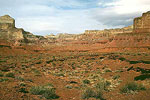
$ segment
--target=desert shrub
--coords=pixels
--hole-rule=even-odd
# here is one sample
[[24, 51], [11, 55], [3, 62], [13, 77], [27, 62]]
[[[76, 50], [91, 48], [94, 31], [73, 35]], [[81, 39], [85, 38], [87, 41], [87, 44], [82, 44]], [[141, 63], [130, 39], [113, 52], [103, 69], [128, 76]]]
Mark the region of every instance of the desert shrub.
[[25, 79], [23, 77], [19, 76], [18, 76], [14, 78], [21, 81], [25, 81]]
[[138, 90], [146, 90], [146, 87], [142, 84], [138, 84]]
[[9, 77], [15, 78], [15, 74], [11, 72], [8, 73], [4, 76]]
[[83, 91], [82, 98], [84, 99], [88, 99], [94, 97], [95, 94], [94, 91], [90, 88], [89, 87], [87, 88]]
[[59, 97], [59, 96], [56, 95], [55, 90], [55, 88], [51, 85], [53, 84], [46, 84], [48, 85], [40, 86], [34, 86], [30, 89], [30, 93], [36, 95], [41, 95], [47, 99], [55, 99]]
[[19, 84], [19, 86], [26, 86], [26, 84], [22, 82], [22, 83]]
[[70, 85], [69, 85], [64, 86], [68, 89], [71, 89], [74, 88]]
[[1, 66], [0, 69], [1, 71], [8, 72], [10, 69], [10, 67], [8, 66]]
[[101, 90], [97, 89], [95, 89], [95, 90], [88, 87], [89, 88], [87, 88], [83, 91], [82, 98], [85, 99], [94, 98], [102, 100], [105, 100], [103, 98], [103, 94]]
[[41, 76], [41, 72], [38, 70], [34, 68], [31, 70], [34, 72], [35, 76]]
[[56, 61], [56, 57], [54, 55], [53, 57], [53, 61]]
[[53, 60], [49, 60], [45, 62], [48, 64], [51, 62], [53, 62]]
[[1, 78], [0, 81], [1, 82], [9, 81], [9, 79], [7, 78]]
[[52, 66], [55, 67], [57, 65], [53, 62], [52, 61]]
[[147, 89], [143, 86], [145, 85], [134, 83], [136, 82], [131, 82], [126, 84], [120, 89], [121, 94], [122, 93], [132, 93], [130, 92], [135, 91], [145, 90]]
[[3, 77], [4, 76], [2, 72], [0, 72], [0, 77]]
[[90, 80], [86, 79], [82, 81], [84, 84], [90, 84]]
[[107, 87], [112, 84], [108, 81], [99, 81], [95, 86], [97, 89], [103, 91], [103, 90], [107, 90]]
[[135, 64], [140, 63], [140, 61], [129, 61], [130, 64]]
[[41, 64], [43, 62], [39, 61], [37, 62], [35, 63], [37, 64]]
[[104, 59], [106, 57], [101, 57], [98, 59]]
[[62, 73], [56, 73], [53, 75], [57, 76], [61, 77], [62, 75], [62, 77], [66, 76]]
[[108, 68], [107, 68], [103, 71], [106, 72], [112, 72], [112, 70]]
[[26, 81], [33, 82], [33, 80], [31, 79], [26, 79]]
[[121, 69], [115, 71], [116, 73], [120, 73], [124, 71]]
[[120, 78], [120, 75], [117, 75], [113, 76], [113, 79], [115, 80]]
[[124, 61], [126, 61], [126, 59], [122, 57], [120, 57], [119, 60]]
[[94, 98], [102, 100], [104, 100], [103, 95], [103, 91], [106, 90], [107, 90], [107, 85], [108, 87], [111, 83], [107, 81], [101, 81], [97, 83], [93, 89], [92, 89], [88, 87], [83, 91], [82, 97], [83, 99]]
[[21, 88], [20, 87], [19, 92], [26, 93], [27, 93], [29, 92], [25, 89], [27, 88]]
[[101, 90], [97, 90], [96, 89], [94, 98], [102, 100], [104, 100], [102, 91]]

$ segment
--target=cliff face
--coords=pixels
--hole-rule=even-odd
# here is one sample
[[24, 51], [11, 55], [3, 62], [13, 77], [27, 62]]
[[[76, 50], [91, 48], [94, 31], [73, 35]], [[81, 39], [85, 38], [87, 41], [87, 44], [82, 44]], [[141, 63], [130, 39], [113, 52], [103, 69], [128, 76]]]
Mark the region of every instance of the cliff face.
[[98, 34], [104, 36], [108, 36], [117, 34], [122, 33], [131, 33], [133, 30], [133, 26], [132, 25], [127, 27], [122, 28], [112, 29], [98, 30], [87, 30], [86, 29], [85, 34]]
[[41, 43], [38, 41], [40, 41], [45, 38], [42, 36], [37, 36], [32, 34], [32, 33], [24, 31], [24, 30], [20, 28], [16, 28], [15, 25], [15, 20], [8, 15], [3, 15], [5, 16], [1, 16], [0, 19], [0, 39], [6, 40], [11, 42], [15, 44], [14, 45], [29, 44], [34, 44]]
[[18, 41], [23, 41], [24, 39], [23, 34], [24, 30], [22, 29], [17, 29], [15, 26], [15, 20], [8, 15], [3, 15], [5, 16], [1, 16], [0, 19], [0, 38], [6, 40], [13, 41], [14, 43], [18, 43]]
[[133, 29], [134, 33], [149, 33], [150, 31], [150, 11], [149, 11], [145, 13], [143, 13], [142, 17], [138, 17], [134, 19], [134, 31]]
[[7, 15], [0, 17], [0, 39], [8, 40], [13, 42], [16, 45], [20, 44], [35, 45], [40, 45], [44, 46], [49, 47], [52, 45], [55, 46], [60, 45], [58, 46], [63, 46], [63, 45], [67, 46], [72, 45], [70, 46], [81, 45], [87, 45], [83, 47], [85, 47], [88, 45], [99, 45], [104, 48], [109, 47], [109, 48], [113, 47], [117, 47], [117, 48], [121, 47], [125, 48], [132, 47], [149, 47], [150, 45], [150, 12], [146, 12], [148, 13], [144, 13], [142, 17], [136, 18], [134, 20], [134, 25], [129, 26], [127, 27], [114, 29], [96, 30], [86, 30], [84, 34], [61, 34], [55, 35], [41, 36], [33, 35], [32, 33], [24, 31], [23, 29], [19, 29], [15, 27], [15, 20], [9, 16]]
[[15, 28], [15, 20], [8, 15], [3, 15], [5, 16], [1, 16], [0, 19], [0, 29], [6, 29], [11, 28]]

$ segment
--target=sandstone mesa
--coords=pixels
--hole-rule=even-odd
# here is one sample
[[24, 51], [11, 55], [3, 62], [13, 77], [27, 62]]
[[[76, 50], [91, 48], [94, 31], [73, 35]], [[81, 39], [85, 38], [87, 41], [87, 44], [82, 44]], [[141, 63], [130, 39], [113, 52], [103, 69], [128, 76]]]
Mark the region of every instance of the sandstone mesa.
[[78, 44], [85, 45], [91, 45], [100, 44], [98, 45], [104, 48], [109, 47], [109, 48], [118, 47], [116, 48], [123, 47], [127, 48], [130, 47], [150, 47], [150, 11], [149, 11], [145, 13], [144, 12], [142, 16], [134, 19], [134, 21], [133, 25], [127, 27], [114, 29], [96, 30], [85, 30], [85, 32], [81, 34], [65, 34], [51, 35], [43, 36], [33, 35], [32, 33], [24, 31], [23, 29], [15, 27], [15, 20], [8, 15], [1, 16], [0, 19], [0, 39], [6, 40], [12, 42], [14, 46], [15, 45], [39, 45], [43, 46], [58, 45], [73, 45]]

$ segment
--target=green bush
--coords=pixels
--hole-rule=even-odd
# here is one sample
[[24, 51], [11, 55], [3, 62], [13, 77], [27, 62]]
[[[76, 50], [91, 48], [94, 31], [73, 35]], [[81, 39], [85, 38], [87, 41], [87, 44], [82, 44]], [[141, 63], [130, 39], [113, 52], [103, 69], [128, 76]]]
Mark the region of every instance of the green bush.
[[53, 84], [46, 84], [48, 85], [40, 86], [35, 86], [30, 89], [30, 93], [36, 95], [41, 95], [47, 99], [55, 99], [60, 97], [56, 95], [55, 90], [55, 88], [51, 85]]
[[142, 84], [138, 84], [134, 82], [132, 82], [125, 84], [120, 90], [121, 93], [132, 93], [130, 92], [135, 91], [146, 90], [146, 89]]
[[1, 78], [0, 81], [1, 82], [9, 81], [9, 79], [7, 78]]
[[18, 76], [14, 78], [21, 81], [25, 81], [26, 80], [22, 77]]
[[1, 71], [8, 72], [10, 68], [9, 66], [1, 66], [0, 69]]
[[84, 84], [90, 84], [90, 81], [87, 79], [86, 79], [82, 81]]
[[41, 76], [41, 72], [38, 70], [34, 68], [32, 70], [36, 77], [37, 76]]
[[8, 73], [4, 76], [9, 77], [15, 78], [15, 74], [10, 72], [11, 73]]
[[97, 89], [103, 91], [103, 90], [107, 90], [107, 88], [111, 83], [108, 81], [99, 81], [95, 86]]
[[27, 93], [29, 92], [25, 89], [27, 88], [21, 88], [20, 87], [19, 92], [26, 93]]
[[101, 90], [97, 89], [94, 90], [88, 87], [89, 88], [87, 88], [83, 91], [82, 98], [85, 99], [94, 98], [102, 100], [104, 100], [102, 96], [103, 96], [103, 94]]
[[26, 86], [26, 84], [22, 82], [22, 83], [19, 84], [19, 86]]
[[95, 93], [94, 92], [91, 88], [87, 88], [83, 91], [82, 98], [84, 99], [88, 99], [94, 97]]
[[97, 89], [95, 92], [95, 96], [93, 96], [97, 99], [104, 100], [102, 91]]
[[113, 76], [113, 79], [115, 80], [120, 78], [120, 75], [117, 75]]
[[33, 80], [31, 79], [26, 79], [26, 81], [33, 82]]
[[93, 89], [89, 88], [89, 87], [84, 90], [82, 96], [83, 99], [96, 98], [97, 99], [104, 100], [103, 97], [103, 91], [106, 90], [107, 90], [107, 85], [108, 87], [111, 83], [107, 81], [101, 81], [97, 83]]
[[105, 73], [108, 72], [112, 72], [112, 70], [108, 68], [107, 67], [104, 71]]
[[69, 89], [72, 89], [73, 87], [69, 85], [64, 86]]
[[0, 72], [0, 77], [3, 77], [4, 76], [3, 73]]

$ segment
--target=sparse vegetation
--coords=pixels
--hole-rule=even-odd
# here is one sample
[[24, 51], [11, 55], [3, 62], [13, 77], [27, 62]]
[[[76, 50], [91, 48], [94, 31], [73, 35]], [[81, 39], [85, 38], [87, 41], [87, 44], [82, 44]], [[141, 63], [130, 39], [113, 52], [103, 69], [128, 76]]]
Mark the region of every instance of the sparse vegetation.
[[106, 91], [108, 86], [111, 84], [110, 82], [106, 81], [102, 80], [104, 81], [100, 81], [92, 88], [87, 87], [83, 92], [82, 97], [84, 99], [94, 98], [102, 100], [104, 100], [103, 95], [103, 91]]
[[0, 77], [3, 77], [4, 75], [1, 71], [0, 73]]
[[[59, 52], [58, 54], [52, 53], [45, 53], [45, 51], [40, 51], [36, 54], [32, 54], [28, 55], [28, 54], [14, 56], [10, 56], [2, 57], [0, 60], [6, 59], [6, 62], [0, 62], [1, 66], [6, 66], [7, 71], [1, 70], [0, 73], [0, 84], [2, 88], [0, 92], [4, 94], [5, 92], [7, 96], [11, 92], [6, 91], [11, 89], [12, 93], [14, 99], [21, 98], [25, 100], [29, 98], [34, 99], [46, 100], [49, 99], [58, 99], [56, 98], [63, 99], [76, 100], [85, 99], [104, 100], [104, 98], [109, 98], [108, 94], [113, 94], [115, 99], [117, 98], [116, 96], [120, 95], [126, 98], [127, 94], [126, 93], [135, 94], [135, 100], [139, 91], [144, 97], [148, 90], [149, 79], [149, 75], [148, 62], [144, 63], [141, 62], [134, 65], [135, 66], [131, 65], [129, 61], [137, 60], [142, 61], [149, 61], [149, 57], [144, 55], [144, 58], [142, 55], [134, 56], [131, 52], [130, 55], [123, 53], [100, 53], [96, 55], [96, 53], [86, 52], [81, 52], [81, 51], [77, 53], [68, 51], [67, 53], [63, 53]], [[131, 79], [137, 80], [141, 80], [134, 82], [139, 85], [135, 85], [125, 84], [123, 87], [122, 85], [128, 81], [134, 81]], [[55, 84], [56, 90], [52, 84], [47, 85], [38, 85], [46, 82]], [[121, 86], [120, 91], [123, 94], [118, 94], [118, 88]], [[146, 67], [142, 71], [135, 67], [142, 68]], [[13, 73], [14, 76], [11, 75], [5, 76], [9, 73]], [[127, 69], [133, 66], [133, 70], [129, 70]], [[145, 83], [145, 86], [137, 83]], [[129, 73], [134, 74], [130, 77]], [[141, 90], [146, 90], [145, 92], [141, 92]], [[35, 64], [40, 61], [42, 63]], [[10, 77], [15, 77], [14, 80]], [[69, 93], [74, 95], [68, 95]], [[57, 94], [58, 91], [59, 97]]]
[[52, 84], [46, 84], [48, 85], [38, 86], [34, 86], [30, 89], [30, 93], [36, 95], [41, 95], [47, 99], [55, 99], [60, 97], [56, 95], [55, 90], [55, 89]]
[[4, 76], [8, 77], [15, 78], [15, 74], [11, 72], [8, 73]]
[[65, 87], [69, 89], [70, 89], [74, 88], [70, 85], [66, 85]]
[[83, 91], [82, 97], [83, 99], [87, 99], [91, 98], [95, 96], [95, 92], [90, 88], [89, 87], [87, 88]]
[[10, 81], [9, 80], [8, 78], [0, 78], [0, 82]]
[[121, 94], [122, 93], [129, 93], [142, 90], [146, 90], [145, 86], [141, 84], [138, 84], [134, 82], [131, 82], [126, 84], [120, 89]]
[[107, 67], [104, 71], [105, 73], [108, 72], [112, 72], [112, 70], [108, 68]]
[[25, 93], [29, 93], [28, 92], [26, 89], [26, 88], [23, 87], [19, 89], [19, 92]]
[[1, 68], [0, 66], [0, 70], [4, 72], [8, 72], [10, 69], [10, 67], [8, 66], [2, 66]]
[[90, 84], [90, 80], [86, 79], [82, 81], [84, 82], [82, 83], [86, 84]]
[[31, 70], [34, 72], [35, 76], [41, 76], [41, 72], [38, 70], [34, 68], [34, 69]]
[[22, 77], [18, 76], [14, 78], [21, 81], [25, 81], [26, 80]]
[[113, 79], [115, 80], [120, 78], [120, 75], [117, 75], [113, 76]]
[[107, 90], [107, 87], [112, 84], [108, 81], [99, 81], [95, 86], [96, 88], [103, 91], [103, 90]]
[[102, 100], [104, 100], [102, 90], [99, 89], [99, 88], [95, 90], [88, 87], [83, 91], [82, 98], [85, 99], [94, 98]]

